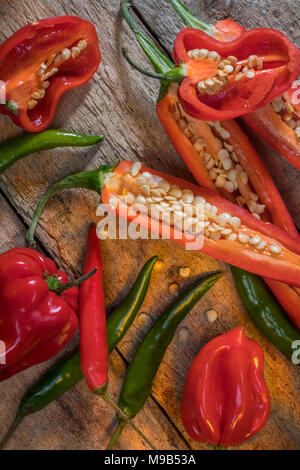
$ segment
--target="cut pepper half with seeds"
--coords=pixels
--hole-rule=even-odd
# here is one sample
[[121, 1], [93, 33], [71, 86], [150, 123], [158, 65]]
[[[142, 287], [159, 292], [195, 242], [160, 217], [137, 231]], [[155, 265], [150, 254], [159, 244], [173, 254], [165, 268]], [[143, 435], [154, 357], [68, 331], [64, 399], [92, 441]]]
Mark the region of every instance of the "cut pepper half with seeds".
[[[298, 232], [275, 184], [259, 156], [236, 121], [232, 120], [220, 121], [202, 121], [191, 117], [183, 109], [178, 94], [178, 84], [169, 84], [162, 81], [161, 91], [157, 105], [157, 113], [164, 129], [178, 153], [191, 171], [199, 185], [212, 190], [226, 199], [248, 209], [255, 217], [278, 226], [292, 235], [298, 237]], [[174, 65], [136, 25], [129, 13], [129, 1], [123, 1], [123, 13], [127, 22], [136, 36], [138, 42], [158, 73], [166, 73], [173, 69]], [[225, 20], [214, 25], [205, 25], [190, 15], [179, 0], [170, 0], [173, 6], [183, 15], [187, 25], [202, 28], [213, 36], [222, 38], [227, 41], [239, 36], [245, 31], [241, 26], [231, 20]], [[265, 278], [265, 280], [293, 322], [300, 328], [300, 289], [280, 282]], [[267, 109], [277, 117], [270, 104], [255, 113], [262, 113]], [[285, 122], [281, 120], [282, 126]]]
[[[299, 106], [300, 94], [300, 83], [295, 81], [289, 89], [282, 95], [273, 100], [272, 103], [252, 113], [243, 115], [243, 118], [254, 130], [259, 135], [271, 146], [276, 150], [295, 167], [300, 171], [300, 110]], [[213, 25], [204, 23], [193, 15], [180, 0], [169, 0], [170, 3], [188, 27], [190, 27], [201, 30], [218, 40], [224, 42], [229, 42], [245, 33], [246, 29], [231, 19], [222, 20]]]
[[62, 16], [63, 17], [48, 18], [34, 22], [20, 29], [1, 45], [0, 52], [0, 79], [5, 83], [6, 99], [6, 104], [0, 106], [0, 111], [4, 114], [8, 114], [16, 124], [31, 132], [41, 131], [48, 127], [54, 118], [59, 100], [66, 91], [80, 86], [89, 80], [98, 68], [101, 58], [96, 30], [92, 24], [78, 17]]
[[234, 118], [253, 111], [262, 107], [287, 90], [298, 76], [300, 71], [300, 52], [283, 33], [270, 29], [254, 29], [245, 33], [237, 39], [228, 43], [222, 43], [203, 32], [191, 28], [187, 28], [180, 32], [176, 38], [174, 49], [174, 57], [177, 64], [184, 64], [186, 76], [180, 87], [179, 92], [185, 111], [192, 116], [200, 119], [211, 120], [222, 120]]
[[124, 161], [114, 168], [105, 166], [93, 171], [71, 176], [55, 184], [41, 200], [27, 236], [27, 241], [32, 242], [36, 226], [42, 211], [48, 199], [62, 189], [80, 187], [88, 188], [97, 191], [108, 210], [150, 231], [163, 235], [169, 231], [168, 238], [185, 246], [201, 238], [203, 245], [201, 251], [208, 255], [255, 273], [300, 286], [300, 249], [298, 240], [275, 226], [260, 221], [241, 208], [217, 196], [214, 192], [194, 185], [174, 177], [165, 175], [145, 167], [137, 162]]

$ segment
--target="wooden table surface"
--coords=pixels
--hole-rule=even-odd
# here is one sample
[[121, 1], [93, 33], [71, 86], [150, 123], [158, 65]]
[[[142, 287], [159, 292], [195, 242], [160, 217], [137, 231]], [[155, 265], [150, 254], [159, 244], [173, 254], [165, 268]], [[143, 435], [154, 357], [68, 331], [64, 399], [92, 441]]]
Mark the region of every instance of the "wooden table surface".
[[[60, 103], [53, 127], [94, 134], [104, 132], [106, 139], [103, 145], [87, 149], [61, 149], [43, 152], [19, 162], [0, 177], [0, 252], [25, 244], [24, 236], [38, 200], [49, 185], [64, 176], [81, 170], [95, 168], [101, 163], [111, 164], [117, 159], [139, 160], [153, 168], [194, 181], [172, 147], [161, 127], [155, 112], [158, 83], [151, 79], [145, 79], [127, 67], [120, 53], [121, 45], [129, 45], [134, 60], [145, 65], [145, 60], [119, 11], [120, 0], [63, 0], [56, 2], [49, 0], [0, 0], [0, 42], [4, 40], [25, 24], [39, 18], [58, 15], [77, 15], [94, 23], [98, 31], [103, 58], [100, 69], [88, 84], [66, 94]], [[204, 255], [185, 251], [170, 241], [103, 241], [105, 273], [105, 291], [108, 313], [128, 291], [140, 268], [150, 256], [157, 254], [164, 263], [162, 271], [153, 273], [149, 294], [134, 325], [110, 358], [110, 392], [117, 398], [127, 365], [148, 327], [173, 299], [167, 289], [171, 282], [178, 281], [181, 289], [204, 271], [220, 268], [226, 274], [194, 309], [179, 328], [163, 360], [150, 397], [135, 421], [159, 449], [209, 449], [208, 445], [200, 445], [190, 439], [181, 424], [179, 408], [183, 382], [193, 358], [207, 341], [219, 334], [240, 325], [244, 327], [248, 336], [260, 342], [265, 353], [265, 376], [271, 393], [272, 407], [270, 418], [261, 432], [239, 448], [244, 449], [300, 449], [300, 418], [299, 375], [297, 367], [290, 364], [260, 333], [245, 312], [236, 293], [229, 270], [224, 264]], [[7, 446], [8, 449], [100, 449], [105, 447], [116, 423], [114, 416], [101, 400], [90, 393], [83, 381], [41, 412], [26, 418]], [[87, 230], [91, 220], [96, 220], [95, 214], [98, 198], [89, 192], [75, 190], [62, 192], [47, 205], [37, 231], [40, 249], [47, 253], [73, 277], [80, 273], [86, 245]], [[299, 0], [185, 0], [186, 5], [206, 22], [231, 17], [247, 27], [275, 27], [284, 31], [300, 46]], [[170, 53], [175, 34], [183, 26], [166, 0], [135, 0], [134, 5], [144, 28]], [[300, 228], [299, 173], [251, 132], [247, 130], [274, 178], [296, 223]], [[0, 385], [0, 436], [4, 433], [14, 416], [17, 404], [25, 391], [55, 360], [23, 372]], [[117, 449], [147, 449], [146, 444], [130, 429], [126, 429], [117, 445]], [[1, 140], [18, 135], [21, 131], [8, 118], [0, 116]], [[210, 307], [218, 311], [218, 319], [211, 325], [204, 314]], [[179, 278], [179, 267], [191, 267], [191, 279]], [[73, 349], [79, 340], [76, 336], [67, 349]]]

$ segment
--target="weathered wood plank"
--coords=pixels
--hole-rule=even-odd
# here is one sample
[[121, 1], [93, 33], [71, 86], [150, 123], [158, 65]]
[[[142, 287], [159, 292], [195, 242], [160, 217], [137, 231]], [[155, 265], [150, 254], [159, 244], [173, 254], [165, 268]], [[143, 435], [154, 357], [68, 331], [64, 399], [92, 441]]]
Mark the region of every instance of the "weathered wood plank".
[[[30, 220], [36, 203], [47, 186], [64, 175], [87, 168], [95, 168], [101, 163], [111, 163], [117, 159], [138, 159], [155, 168], [192, 179], [165, 136], [156, 117], [154, 104], [158, 91], [158, 84], [144, 79], [125, 66], [119, 50], [122, 44], [129, 44], [134, 59], [139, 62], [143, 61], [143, 54], [134, 46], [136, 42], [126, 27], [122, 28], [118, 0], [97, 2], [88, 0], [52, 2], [48, 0], [37, 0], [32, 9], [32, 2], [3, 0], [0, 7], [1, 40], [5, 38], [22, 25], [36, 18], [61, 14], [76, 14], [92, 21], [97, 25], [103, 54], [103, 62], [99, 71], [89, 84], [65, 95], [53, 126], [85, 132], [105, 132], [107, 140], [102, 147], [86, 150], [74, 149], [46, 152], [18, 163], [1, 178], [1, 188], [26, 221]], [[184, 433], [179, 417], [179, 401], [185, 375], [194, 356], [208, 339], [237, 325], [244, 325], [248, 335], [260, 341], [266, 353], [266, 374], [273, 400], [272, 414], [266, 426], [258, 436], [241, 448], [269, 448], [286, 449], [299, 448], [300, 435], [299, 422], [299, 383], [295, 368], [289, 365], [271, 345], [263, 339], [245, 314], [236, 295], [231, 278], [228, 273], [194, 310], [182, 326], [188, 330], [188, 343], [179, 343], [180, 330], [169, 349], [154, 385], [153, 396], [179, 430]], [[172, 299], [168, 293], [168, 285], [176, 279], [184, 286], [178, 275], [179, 266], [191, 266], [193, 278], [204, 271], [219, 268], [227, 272], [225, 265], [203, 255], [190, 253], [167, 241], [105, 241], [103, 245], [105, 272], [105, 292], [109, 309], [127, 292], [139, 269], [146, 259], [156, 253], [166, 262], [163, 271], [154, 274], [150, 293], [142, 309], [154, 319]], [[111, 424], [111, 417], [82, 383], [42, 413], [28, 419], [10, 444], [10, 448], [98, 448], [107, 442]], [[98, 198], [84, 191], [68, 191], [55, 198], [48, 204], [38, 230], [39, 238], [57, 262], [74, 275], [80, 271], [85, 247], [87, 228], [91, 220], [95, 220], [95, 210]], [[137, 418], [145, 433], [163, 448], [185, 448], [186, 445], [149, 399], [147, 408]], [[0, 405], [0, 433], [3, 432], [12, 416], [12, 411], [23, 390], [47, 364], [25, 372], [0, 386], [6, 392]], [[163, 16], [170, 9], [167, 3], [158, 0], [141, 2], [137, 0], [136, 4], [149, 23], [151, 27], [163, 38], [174, 33], [171, 20]], [[120, 352], [129, 360], [147, 325], [140, 325], [144, 317], [139, 317], [134, 328], [120, 345]], [[128, 429], [117, 448], [143, 448], [142, 444]], [[122, 365], [117, 357], [112, 369], [113, 392], [120, 387]], [[3, 139], [18, 132], [8, 119], [1, 117], [1, 134]], [[203, 314], [211, 306], [219, 312], [218, 320], [211, 326]], [[260, 6], [272, 4], [268, 0], [264, 2], [251, 2], [261, 13]], [[208, 448], [189, 441], [192, 448]], [[206, 9], [217, 2], [205, 2]], [[160, 30], [163, 20], [166, 26], [164, 30]], [[99, 430], [99, 415], [103, 424]], [[236, 16], [240, 11], [235, 4]], [[276, 7], [283, 9], [276, 0]], [[156, 23], [151, 19], [154, 14]]]

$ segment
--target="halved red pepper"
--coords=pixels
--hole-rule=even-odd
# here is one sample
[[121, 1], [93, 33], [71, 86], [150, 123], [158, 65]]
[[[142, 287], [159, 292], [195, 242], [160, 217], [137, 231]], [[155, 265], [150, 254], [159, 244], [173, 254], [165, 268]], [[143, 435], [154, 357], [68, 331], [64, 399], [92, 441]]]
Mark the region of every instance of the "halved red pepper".
[[183, 424], [191, 438], [198, 442], [207, 442], [215, 446], [238, 446], [259, 432], [266, 422], [270, 412], [270, 394], [264, 378], [264, 356], [261, 346], [255, 341], [246, 337], [243, 328], [238, 327], [209, 341], [201, 350], [192, 363], [185, 381], [181, 404], [181, 415]]
[[4, 114], [8, 114], [15, 124], [31, 132], [37, 132], [46, 129], [54, 118], [59, 100], [66, 91], [81, 86], [89, 80], [99, 67], [101, 56], [96, 30], [92, 24], [80, 18], [72, 16], [62, 16], [35, 21], [19, 30], [3, 43], [0, 48], [0, 79], [5, 83], [6, 91], [6, 105], [0, 105], [0, 111]]
[[[300, 95], [300, 84], [296, 80], [283, 96], [283, 101], [285, 112], [280, 110], [280, 106], [276, 103], [268, 105], [261, 109], [249, 114], [245, 114], [243, 118], [255, 131], [263, 139], [295, 167], [300, 171], [300, 111], [298, 102]], [[220, 21], [213, 25], [205, 24], [193, 16], [182, 3], [180, 0], [168, 0], [181, 17], [187, 26], [202, 30], [213, 37], [223, 42], [231, 41], [245, 33], [246, 29], [234, 21], [229, 19]], [[294, 110], [288, 106], [291, 105]]]
[[[300, 287], [300, 249], [299, 240], [277, 227], [259, 220], [253, 216], [247, 211], [219, 197], [212, 191], [168, 175], [162, 174], [133, 162], [124, 161], [115, 168], [106, 166], [102, 166], [97, 170], [70, 176], [52, 186], [41, 200], [27, 235], [27, 239], [30, 244], [33, 240], [36, 226], [47, 200], [62, 189], [84, 187], [95, 191], [102, 196], [102, 201], [106, 206], [108, 210], [152, 232], [166, 237], [192, 249], [192, 243], [203, 240], [203, 248], [194, 248], [208, 255], [257, 274], [270, 277]], [[176, 220], [168, 226], [163, 222], [150, 214], [147, 207], [140, 208], [141, 197], [145, 198], [149, 188], [141, 180], [150, 178], [149, 186], [156, 190], [152, 194], [157, 193], [157, 184], [162, 183], [163, 187], [177, 186], [180, 194], [187, 193], [193, 202], [197, 196], [201, 200], [200, 205], [204, 204], [204, 213], [213, 229], [207, 228], [202, 239], [200, 234], [204, 227], [199, 228], [198, 222], [193, 219], [191, 225], [196, 224], [196, 230], [178, 228]], [[165, 199], [165, 203], [170, 200], [179, 202], [173, 194], [164, 189], [161, 193], [160, 201]], [[219, 232], [220, 236], [211, 235], [211, 231]], [[154, 198], [152, 204], [162, 206]], [[129, 197], [135, 199], [131, 203], [127, 202]], [[138, 202], [137, 207], [132, 206], [133, 202]], [[144, 177], [137, 180], [138, 175]], [[192, 203], [189, 207], [193, 210]], [[173, 208], [169, 212], [177, 210]]]
[[[246, 32], [238, 38], [228, 43], [221, 42], [201, 31], [191, 28], [187, 28], [180, 32], [176, 38], [174, 48], [174, 57], [177, 65], [184, 64], [186, 77], [180, 85], [179, 94], [183, 107], [188, 114], [199, 119], [215, 121], [229, 119], [249, 113], [259, 109], [287, 90], [300, 73], [300, 52], [283, 33], [267, 28], [250, 30]], [[256, 61], [262, 61], [256, 70], [254, 66], [248, 71], [248, 63], [251, 56], [256, 57]], [[209, 54], [201, 54], [201, 50], [219, 54], [215, 58]], [[191, 56], [193, 51], [200, 51], [199, 57]], [[229, 63], [223, 61], [229, 59]]]
[[[204, 121], [190, 119], [197, 128], [197, 132], [205, 144], [205, 148], [216, 158], [220, 149], [224, 147], [224, 142], [232, 146], [239, 163], [249, 177], [250, 185], [259, 198], [260, 202], [266, 206], [261, 218], [266, 221], [274, 223], [298, 238], [298, 232], [288, 211], [266, 167], [242, 130], [236, 122], [232, 120], [223, 121], [221, 125], [229, 134], [229, 138], [225, 139], [221, 147], [220, 142], [221, 136], [213, 134], [213, 128]], [[187, 128], [183, 128], [180, 116], [176, 116], [179, 112], [180, 105], [178, 95], [178, 86], [174, 84], [170, 85], [163, 83], [162, 89], [157, 105], [157, 112], [163, 127], [175, 148], [199, 184], [218, 193], [223, 197], [233, 202], [237, 202], [238, 192], [230, 193], [221, 188], [217, 188], [206, 167], [204, 161], [197, 148], [197, 141], [192, 140]], [[156, 46], [140, 31], [130, 16], [128, 9], [128, 2], [124, 0], [123, 5], [124, 16], [135, 34], [140, 45], [154, 66], [158, 73], [166, 73], [172, 69], [174, 64], [158, 50]], [[293, 322], [300, 328], [300, 294], [298, 289], [280, 282], [265, 278], [265, 280]], [[215, 33], [224, 31], [228, 39], [227, 32], [232, 26], [236, 25], [235, 32], [238, 36], [244, 31], [242, 27], [230, 20], [225, 20], [209, 28]], [[183, 14], [185, 19], [190, 17], [185, 8], [178, 0], [170, 0], [174, 7], [181, 12], [184, 8]], [[203, 27], [202, 23], [193, 18], [192, 22], [200, 23], [199, 27]]]

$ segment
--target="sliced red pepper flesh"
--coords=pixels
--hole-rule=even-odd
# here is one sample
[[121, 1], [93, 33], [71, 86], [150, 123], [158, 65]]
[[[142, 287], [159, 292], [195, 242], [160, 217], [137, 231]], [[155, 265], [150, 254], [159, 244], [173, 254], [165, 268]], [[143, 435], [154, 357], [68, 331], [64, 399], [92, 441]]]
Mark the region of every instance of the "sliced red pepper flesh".
[[209, 341], [201, 350], [192, 363], [185, 381], [181, 405], [181, 415], [183, 424], [191, 438], [199, 442], [207, 442], [215, 446], [238, 446], [259, 432], [267, 420], [270, 412], [270, 394], [264, 379], [264, 356], [261, 346], [256, 342], [246, 337], [243, 328], [239, 327]]
[[78, 288], [74, 287], [65, 291], [60, 295], [50, 288], [49, 279], [53, 279], [58, 283], [68, 284], [68, 277], [65, 272], [57, 270], [53, 260], [45, 258], [38, 252], [27, 248], [16, 248], [8, 251], [0, 255], [0, 262], [1, 338], [6, 344], [5, 362], [0, 364], [0, 382], [5, 380], [25, 369], [48, 360], [58, 354], [72, 338], [78, 327], [78, 321], [77, 317], [79, 294]]
[[[217, 214], [211, 216], [213, 220], [220, 221], [221, 214], [231, 217], [234, 226], [239, 220], [241, 225], [233, 230], [236, 236], [234, 240], [221, 238], [217, 240], [204, 236], [203, 252], [208, 255], [263, 276], [271, 276], [275, 279], [300, 287], [300, 249], [298, 240], [277, 227], [258, 220], [243, 209], [219, 197], [213, 192], [174, 177], [168, 176], [144, 167], [140, 169], [137, 174], [133, 176], [133, 162], [128, 162], [119, 163], [108, 182], [107, 180], [102, 193], [102, 199], [109, 209], [122, 217], [126, 218], [130, 221], [136, 221], [137, 214], [139, 217], [138, 222], [140, 226], [158, 233], [163, 233], [164, 225], [163, 221], [155, 222], [138, 208], [130, 207], [127, 203], [128, 192], [135, 197], [145, 195], [135, 178], [139, 172], [152, 175], [170, 185], [176, 185], [181, 190], [190, 193], [195, 197], [204, 198], [207, 211], [216, 210]], [[192, 242], [181, 229], [171, 225], [169, 238], [185, 246]], [[250, 241], [259, 240], [264, 244], [254, 248]], [[280, 252], [276, 255], [271, 253], [274, 248]], [[228, 228], [226, 223], [221, 230]]]
[[[183, 81], [179, 89], [179, 94], [185, 111], [192, 116], [204, 120], [224, 120], [234, 118], [259, 109], [287, 90], [300, 73], [300, 52], [285, 35], [277, 31], [269, 29], [255, 29], [245, 33], [235, 40], [228, 43], [221, 42], [201, 31], [191, 28], [187, 28], [180, 32], [176, 38], [174, 49], [174, 56], [176, 65], [185, 64], [185, 72], [187, 76]], [[209, 54], [205, 59], [200, 55], [196, 60], [191, 54], [195, 51], [204, 51], [204, 50], [218, 54], [216, 60], [211, 59]], [[261, 62], [258, 70], [253, 66], [250, 73], [247, 66], [252, 57], [257, 57]], [[234, 66], [227, 64], [228, 70], [223, 66], [224, 60], [234, 57]], [[208, 85], [207, 79], [214, 81]], [[237, 80], [239, 74], [241, 79]]]
[[6, 98], [7, 106], [1, 104], [0, 111], [4, 114], [8, 114], [16, 124], [31, 132], [41, 131], [48, 127], [54, 118], [58, 103], [63, 93], [86, 83], [98, 69], [101, 59], [97, 35], [95, 28], [92, 24], [80, 18], [72, 16], [62, 16], [36, 21], [20, 29], [1, 45], [0, 52], [0, 79], [6, 84]]

